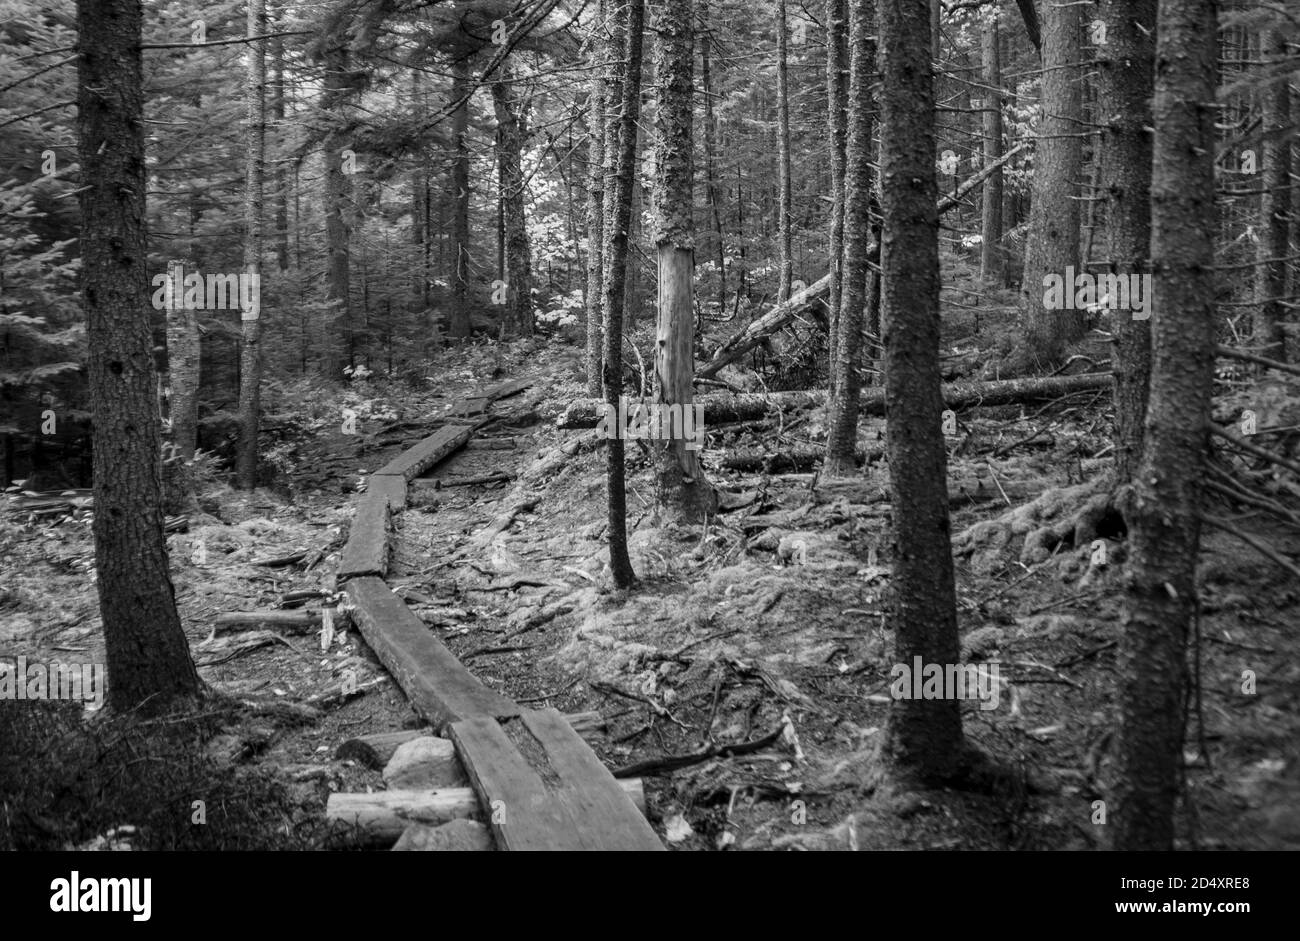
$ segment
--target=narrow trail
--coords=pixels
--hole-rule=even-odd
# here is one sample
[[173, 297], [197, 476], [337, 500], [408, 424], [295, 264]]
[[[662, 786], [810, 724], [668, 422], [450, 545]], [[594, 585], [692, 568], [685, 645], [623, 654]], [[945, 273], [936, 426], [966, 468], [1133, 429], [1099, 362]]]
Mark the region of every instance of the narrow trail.
[[[476, 531], [465, 547], [447, 561], [433, 546], [456, 530], [465, 533], [464, 518], [443, 510], [443, 493], [506, 482], [463, 483], [502, 473], [527, 481], [533, 472], [502, 471], [496, 453], [514, 449], [511, 435], [484, 436], [469, 452], [485, 456], [468, 467], [449, 463], [430, 481], [419, 476], [470, 444], [475, 432], [503, 421], [494, 404], [523, 392], [533, 381], [517, 379], [463, 400], [446, 424], [372, 473], [354, 504], [351, 528], [338, 571], [354, 621], [366, 642], [406, 694], [416, 712], [453, 746], [416, 733], [398, 746], [385, 769], [385, 778], [400, 777], [403, 788], [387, 790], [380, 802], [360, 794], [331, 794], [326, 816], [386, 836], [396, 829], [390, 818], [420, 821], [398, 838], [408, 844], [438, 843], [437, 823], [450, 826], [452, 810], [437, 804], [437, 786], [467, 776], [498, 850], [663, 850], [636, 801], [641, 789], [617, 782], [566, 718], [555, 709], [523, 707], [476, 677], [405, 600], [433, 602], [434, 620], [470, 619], [470, 610], [438, 611], [437, 596], [455, 578], [447, 563], [463, 562], [492, 578], [488, 591], [547, 586], [544, 580], [522, 573], [512, 560], [504, 584], [473, 557], [536, 502], [516, 497]], [[410, 773], [403, 764], [413, 753], [440, 753], [439, 771]], [[499, 644], [472, 649], [464, 659], [526, 648]], [[414, 490], [436, 494], [426, 502], [417, 497], [416, 520], [407, 526], [407, 508]], [[422, 532], [422, 517], [441, 520], [432, 532]], [[463, 504], [476, 498], [468, 493], [445, 500]], [[531, 409], [526, 405], [512, 417], [529, 420]], [[456, 795], [455, 816], [466, 807], [462, 795]], [[487, 563], [502, 567], [498, 548]]]

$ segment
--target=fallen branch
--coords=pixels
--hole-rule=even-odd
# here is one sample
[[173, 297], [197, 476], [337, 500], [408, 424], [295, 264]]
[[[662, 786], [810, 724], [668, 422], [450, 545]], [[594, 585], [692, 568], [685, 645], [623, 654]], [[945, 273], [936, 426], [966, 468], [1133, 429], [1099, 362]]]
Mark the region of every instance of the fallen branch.
[[1202, 512], [1201, 518], [1206, 524], [1225, 532], [1245, 543], [1270, 560], [1300, 580], [1300, 568], [1266, 544], [1225, 521], [1218, 519]]
[[1239, 449], [1272, 463], [1300, 474], [1300, 462], [1289, 459], [1248, 442], [1238, 435], [1219, 426], [1211, 423], [1209, 433], [1230, 443]]
[[1223, 345], [1217, 345], [1216, 350], [1217, 355], [1252, 363], [1296, 375], [1300, 375], [1300, 366], [1283, 363]]
[[696, 752], [683, 755], [670, 756], [634, 763], [612, 771], [613, 776], [620, 779], [642, 777], [671, 771], [701, 763], [716, 758], [725, 758], [758, 752], [774, 744], [781, 738], [784, 728], [780, 726], [771, 733], [759, 739], [731, 745], [711, 746]]

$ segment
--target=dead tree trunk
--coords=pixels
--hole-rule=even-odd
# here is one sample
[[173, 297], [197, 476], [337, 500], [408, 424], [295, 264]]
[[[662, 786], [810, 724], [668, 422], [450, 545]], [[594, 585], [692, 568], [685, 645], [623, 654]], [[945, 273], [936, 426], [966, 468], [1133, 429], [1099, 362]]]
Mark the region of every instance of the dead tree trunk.
[[692, 0], [662, 0], [654, 31], [657, 36], [655, 69], [657, 84], [655, 176], [655, 237], [658, 261], [658, 312], [655, 357], [655, 402], [670, 415], [678, 409], [683, 421], [677, 429], [669, 428], [669, 439], [657, 445], [657, 505], [661, 511], [691, 522], [702, 521], [716, 509], [716, 495], [703, 474], [698, 451], [704, 428], [691, 426], [696, 438], [686, 441], [686, 415], [693, 405], [694, 271], [693, 190], [692, 148], [693, 28]]

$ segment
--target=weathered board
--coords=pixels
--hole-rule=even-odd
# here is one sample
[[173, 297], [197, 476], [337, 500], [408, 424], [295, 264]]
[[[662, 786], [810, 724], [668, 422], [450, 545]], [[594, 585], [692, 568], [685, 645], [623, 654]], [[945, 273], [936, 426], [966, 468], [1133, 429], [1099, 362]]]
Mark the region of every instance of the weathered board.
[[390, 510], [389, 498], [383, 492], [367, 491], [356, 502], [347, 543], [344, 548], [337, 575], [339, 581], [356, 577], [375, 575], [382, 576], [386, 573], [388, 564], [388, 526]]
[[466, 443], [476, 429], [472, 426], [454, 425], [446, 425], [413, 447], [405, 451], [375, 472], [375, 476], [398, 475], [409, 481], [448, 456]]
[[379, 578], [367, 576], [351, 579], [345, 589], [356, 609], [353, 616], [362, 636], [405, 693], [418, 713], [437, 728], [471, 716], [505, 717], [519, 715], [520, 706], [485, 686], [469, 672], [416, 615]]
[[399, 474], [373, 474], [368, 479], [366, 485], [366, 493], [379, 493], [387, 498], [392, 513], [400, 512], [405, 508], [406, 502], [407, 485], [406, 478]]
[[520, 718], [502, 720], [518, 724], [514, 734], [531, 737], [527, 758], [498, 722], [484, 716], [453, 723], [448, 731], [500, 849], [520, 851], [563, 850], [612, 851], [648, 851], [665, 849], [642, 814], [593, 752], [555, 710], [523, 711]]
[[494, 387], [482, 394], [491, 403], [518, 394], [533, 385], [534, 379], [520, 379], [507, 382]]

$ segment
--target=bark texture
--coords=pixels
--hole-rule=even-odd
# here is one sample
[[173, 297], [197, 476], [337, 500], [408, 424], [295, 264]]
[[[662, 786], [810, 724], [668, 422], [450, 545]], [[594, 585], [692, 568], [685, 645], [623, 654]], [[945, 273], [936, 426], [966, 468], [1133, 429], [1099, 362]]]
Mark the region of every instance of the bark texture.
[[[621, 110], [616, 123], [617, 143], [609, 155], [614, 169], [611, 182], [607, 177], [607, 198], [610, 210], [606, 232], [606, 264], [603, 291], [604, 320], [606, 329], [603, 367], [606, 402], [617, 411], [618, 400], [623, 391], [622, 370], [623, 321], [630, 218], [638, 120], [640, 109], [640, 88], [644, 11], [644, 0], [625, 0], [626, 17], [621, 31], [623, 40], [621, 63], [614, 81], [607, 80], [607, 88], [617, 88], [621, 96]], [[611, 571], [615, 584], [621, 588], [629, 587], [636, 581], [627, 550], [624, 440], [616, 436], [609, 440], [607, 452], [607, 488]]]
[[81, 174], [81, 284], [87, 319], [89, 392], [92, 405], [96, 583], [107, 651], [108, 701], [113, 710], [155, 713], [195, 699], [201, 687], [177, 613], [163, 527], [160, 457], [161, 440], [148, 285], [145, 224], [146, 177], [141, 56], [142, 9], [139, 0], [77, 0], [78, 35], [95, 39], [78, 45], [78, 145]]
[[521, 336], [534, 334], [534, 313], [532, 299], [531, 251], [526, 226], [526, 180], [522, 170], [521, 157], [528, 135], [525, 105], [519, 99], [510, 69], [503, 64], [492, 90], [497, 126], [497, 146], [498, 176], [502, 214], [506, 280], [505, 322], [509, 333]]
[[[1105, 255], [1108, 271], [1118, 274], [1149, 273], [1152, 140], [1150, 134], [1156, 0], [1101, 0], [1098, 12], [1105, 29], [1107, 43], [1097, 48], [1098, 122], [1101, 126], [1100, 153], [1100, 189], [1105, 201]], [[1116, 481], [1121, 484], [1129, 482], [1141, 456], [1151, 361], [1150, 320], [1134, 320], [1127, 312], [1117, 311], [1113, 323], [1116, 344], [1115, 387], [1116, 423]]]
[[[882, 207], [884, 218], [882, 271], [888, 454], [893, 511], [894, 575], [887, 619], [895, 639], [895, 662], [911, 665], [917, 656], [926, 664], [955, 664], [959, 656], [946, 481], [946, 453], [941, 428], [938, 224], [931, 33], [926, 5], [910, 0], [879, 0], [882, 82]], [[891, 704], [881, 755], [896, 773], [924, 781], [946, 780], [960, 771], [963, 748], [960, 703], [952, 699], [897, 699]]]
[[1044, 277], [1052, 273], [1063, 277], [1068, 266], [1081, 270], [1079, 255], [1080, 213], [1077, 186], [1082, 170], [1082, 100], [1079, 77], [1081, 8], [1079, 4], [1048, 2], [1044, 4], [1042, 58], [1041, 109], [1034, 156], [1030, 219], [1021, 292], [1024, 321], [1024, 353], [1031, 362], [1050, 363], [1060, 361], [1066, 346], [1084, 335], [1083, 311], [1047, 308], [1044, 303]]
[[1173, 842], [1175, 805], [1181, 768], [1187, 686], [1186, 644], [1197, 601], [1195, 574], [1201, 524], [1199, 514], [1214, 363], [1214, 298], [1213, 243], [1217, 228], [1214, 183], [1216, 12], [1213, 0], [1159, 0], [1155, 72], [1151, 251], [1154, 273], [1152, 377], [1142, 461], [1135, 478], [1129, 518], [1130, 561], [1127, 569], [1120, 660], [1118, 785], [1115, 797], [1115, 848], [1121, 850], [1170, 850]]
[[[658, 307], [654, 371], [654, 401], [661, 406], [679, 405], [684, 412], [692, 408], [694, 316], [693, 141], [693, 0], [662, 0], [657, 10], [655, 72], [659, 89], [655, 118], [655, 238], [658, 261]], [[701, 521], [716, 510], [716, 495], [704, 475], [695, 442], [673, 437], [656, 445], [657, 471], [656, 501], [660, 511], [690, 522]]]
[[873, 182], [871, 159], [874, 103], [869, 94], [875, 63], [875, 45], [870, 38], [872, 13], [869, 3], [853, 0], [849, 4], [850, 86], [844, 191], [844, 229], [841, 300], [838, 341], [834, 346], [832, 390], [825, 474], [831, 478], [856, 475], [855, 452], [861, 382], [860, 372], [861, 338], [867, 300], [872, 227], [869, 216]]

